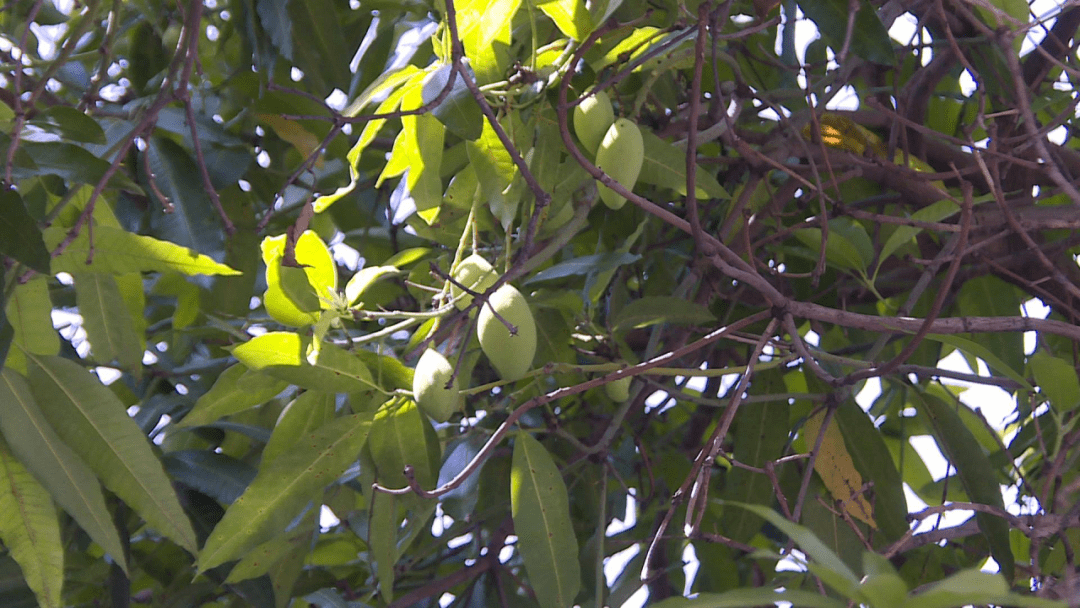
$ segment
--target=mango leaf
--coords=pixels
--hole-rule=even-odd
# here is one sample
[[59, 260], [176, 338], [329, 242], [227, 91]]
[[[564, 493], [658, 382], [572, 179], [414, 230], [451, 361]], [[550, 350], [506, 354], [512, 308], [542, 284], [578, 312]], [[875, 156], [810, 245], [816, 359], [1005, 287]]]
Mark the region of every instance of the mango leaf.
[[142, 364], [143, 349], [129, 310], [124, 301], [114, 277], [108, 274], [94, 273], [78, 273], [75, 278], [76, 299], [92, 349], [95, 361], [106, 364], [115, 360], [122, 369], [133, 370]]
[[480, 84], [487, 84], [502, 77], [507, 66], [511, 22], [520, 7], [521, 0], [469, 0], [457, 4], [457, 13], [459, 34], [467, 56]]
[[400, 524], [397, 514], [397, 496], [376, 492], [372, 499], [369, 516], [368, 537], [369, 552], [375, 565], [380, 594], [385, 601], [389, 602], [393, 600], [393, 586], [395, 578], [394, 567], [399, 557], [397, 547], [397, 535]]
[[293, 327], [302, 327], [316, 323], [318, 319], [317, 310], [330, 308], [329, 300], [337, 289], [337, 275], [336, 266], [330, 251], [315, 232], [308, 230], [301, 234], [295, 242], [294, 253], [295, 262], [303, 268], [297, 268], [283, 265], [286, 251], [287, 235], [281, 235], [265, 238], [261, 245], [262, 258], [266, 268], [267, 289], [264, 295], [264, 305], [268, 314], [281, 324]]
[[[882, 457], [888, 450], [880, 432], [867, 415], [850, 399], [839, 405], [834, 416], [848, 452], [856, 468], [864, 478], [871, 481], [874, 498], [873, 505], [874, 520], [888, 539], [893, 541], [897, 540], [909, 530], [907, 519], [908, 509], [901, 478], [891, 458]], [[913, 452], [907, 457], [916, 457]]]
[[1043, 352], [1037, 352], [1029, 360], [1033, 372], [1041, 393], [1045, 395], [1057, 411], [1063, 413], [1073, 410], [1080, 404], [1080, 385], [1075, 368], [1064, 360], [1047, 354]]
[[191, 553], [197, 551], [194, 532], [159, 461], [154, 455], [147, 439], [114, 393], [100, 383], [95, 376], [74, 362], [59, 357], [28, 355], [31, 390], [42, 411], [59, 435], [90, 467], [110, 490], [119, 496], [152, 527]]
[[[57, 142], [21, 142], [20, 149], [28, 154], [36, 165], [33, 169], [24, 168], [16, 164], [12, 175], [18, 179], [26, 179], [45, 174], [57, 175], [72, 185], [81, 184], [97, 184], [105, 174], [111, 164], [76, 144]], [[142, 194], [142, 189], [122, 172], [115, 172], [109, 181], [108, 187]]]
[[99, 484], [92, 471], [56, 433], [49, 424], [35, 401], [26, 379], [9, 368], [0, 371], [0, 429], [11, 450], [49, 492], [53, 498], [80, 526], [99, 545], [127, 572], [127, 565], [118, 534], [104, 500]]
[[[485, 118], [463, 79], [458, 75], [447, 95], [432, 110], [432, 114], [451, 132], [465, 140], [474, 140], [480, 137]], [[449, 81], [450, 74], [453, 68], [451, 64], [443, 64], [431, 72], [424, 81], [422, 93], [422, 100], [425, 105], [434, 100], [443, 90]]]
[[166, 454], [162, 460], [165, 469], [173, 479], [213, 498], [225, 506], [233, 503], [244, 491], [256, 475], [255, 467], [226, 455], [202, 450], [182, 450]]
[[1027, 391], [1034, 392], [1034, 387], [1028, 382], [1026, 378], [999, 358], [996, 354], [987, 348], [966, 338], [956, 335], [928, 334], [927, 338], [952, 346], [966, 355], [974, 356], [984, 360], [991, 369], [1015, 381]]
[[377, 387], [363, 361], [355, 355], [330, 344], [323, 344], [314, 365], [307, 361], [312, 339], [290, 332], [269, 332], [231, 349], [232, 354], [242, 363], [252, 370], [259, 371], [304, 388], [335, 393], [347, 393], [364, 391]]
[[[87, 259], [91, 249], [88, 231], [83, 229], [64, 252], [53, 259], [52, 272], [98, 272], [114, 274], [173, 270], [185, 275], [237, 275], [239, 272], [206, 256], [177, 244], [131, 233], [122, 229], [105, 226], [99, 226], [94, 228], [93, 254], [88, 265]], [[55, 248], [65, 236], [64, 230], [46, 230], [46, 240], [50, 248]]]
[[[783, 425], [775, 424], [777, 420], [787, 420], [789, 407], [787, 401], [775, 400], [757, 404], [753, 407], [740, 410], [735, 429], [734, 456], [737, 461], [760, 468], [781, 454], [788, 438], [788, 429]], [[734, 467], [727, 472], [723, 495], [724, 499], [750, 504], [770, 504], [775, 493], [772, 484], [766, 475]], [[725, 509], [722, 518], [725, 536], [748, 544], [761, 528], [764, 521], [746, 509]]]
[[705, 307], [690, 301], [672, 296], [648, 296], [632, 301], [615, 315], [613, 326], [615, 332], [646, 327], [662, 323], [685, 324], [691, 325], [708, 323], [716, 320], [715, 316]]
[[[903, 245], [912, 241], [924, 229], [914, 226], [898, 226], [889, 237], [882, 248], [879, 258], [879, 266]], [[944, 199], [918, 210], [911, 215], [912, 219], [927, 222], [939, 222], [959, 212], [959, 206], [951, 200]]]
[[334, 394], [315, 391], [307, 391], [287, 405], [280, 415], [269, 440], [263, 449], [261, 466], [266, 466], [278, 457], [284, 454], [304, 435], [334, 420], [336, 400]]
[[814, 572], [827, 584], [846, 596], [850, 597], [859, 581], [859, 577], [824, 543], [807, 528], [784, 518], [772, 510], [762, 506], [726, 501], [718, 501], [725, 505], [731, 505], [749, 510], [779, 529], [793, 540], [816, 565]]
[[[863, 478], [855, 466], [852, 458], [846, 447], [843, 435], [837, 424], [830, 424], [825, 429], [818, 452], [814, 461], [814, 468], [832, 496], [850, 516], [867, 524], [874, 529], [878, 527], [873, 515], [873, 509], [867, 500], [863, 490]], [[802, 433], [807, 449], [812, 450], [821, 431], [825, 412], [822, 411], [806, 420]]]
[[251, 369], [241, 363], [230, 367], [220, 374], [211, 389], [199, 398], [192, 409], [180, 422], [177, 427], [182, 428], [208, 424], [228, 415], [234, 414], [264, 403], [287, 388], [288, 383]]
[[[644, 161], [638, 179], [640, 183], [650, 184], [669, 189], [683, 196], [687, 195], [686, 172], [686, 150], [678, 147], [658, 137], [649, 129], [641, 129], [644, 145]], [[696, 197], [701, 198], [719, 198], [726, 199], [731, 197], [711, 173], [699, 165], [696, 175]]]
[[304, 2], [289, 2], [287, 8], [293, 39], [293, 60], [304, 73], [304, 79], [310, 82], [313, 90], [328, 94], [336, 88], [344, 91], [348, 91], [351, 75], [345, 61], [331, 61], [326, 59], [351, 55], [355, 50], [345, 38], [343, 24], [338, 11], [339, 3], [329, 0], [308, 0]]
[[333, 421], [312, 432], [287, 453], [277, 458], [268, 466], [261, 467], [257, 475], [240, 498], [230, 506], [207, 540], [199, 555], [197, 568], [200, 573], [241, 556], [249, 550], [281, 533], [312, 497], [342, 474], [357, 458], [371, 428], [370, 417], [351, 415]]
[[29, 214], [18, 192], [4, 188], [0, 192], [0, 254], [8, 256], [45, 275], [50, 274], [50, 255], [36, 222]]
[[515, 530], [530, 582], [541, 608], [564, 608], [572, 605], [580, 586], [580, 570], [577, 541], [571, 522], [568, 497], [565, 484], [550, 454], [538, 441], [523, 431], [515, 439], [511, 468], [511, 507]]
[[[862, 59], [885, 65], [893, 65], [895, 57], [888, 33], [875, 11], [874, 6], [867, 2], [860, 2], [850, 34], [850, 52]], [[849, 4], [847, 0], [804, 0], [798, 4], [809, 19], [814, 22], [835, 52], [839, 53], [848, 34]]]
[[395, 266], [389, 265], [384, 265], [380, 266], [368, 266], [361, 269], [350, 279], [345, 288], [345, 294], [350, 306], [354, 306], [360, 299], [367, 290], [372, 285], [382, 279], [397, 274], [398, 270]]
[[[374, 98], [389, 91], [392, 91], [376, 110], [376, 114], [385, 114], [397, 110], [403, 96], [407, 91], [407, 87], [397, 88], [418, 74], [424, 74], [416, 66], [409, 64], [397, 70], [384, 73], [377, 79], [345, 110], [344, 115], [354, 117]], [[314, 213], [320, 213], [355, 189], [359, 179], [358, 166], [362, 152], [375, 138], [387, 119], [379, 118], [367, 122], [357, 141], [346, 155], [350, 178], [349, 183], [339, 188], [332, 193], [321, 196], [314, 201], [313, 206]]]
[[24, 284], [16, 284], [14, 289], [5, 306], [6, 319], [12, 329], [12, 344], [16, 347], [9, 350], [5, 365], [25, 373], [26, 365], [23, 353], [53, 355], [59, 353], [59, 339], [57, 333], [53, 328], [50, 313], [52, 306], [48, 290], [48, 278], [37, 276]]
[[[830, 231], [825, 247], [825, 256], [828, 263], [842, 269], [865, 272], [866, 266], [858, 248], [844, 235]], [[822, 232], [820, 228], [807, 228], [793, 230], [795, 237], [807, 247], [812, 252], [812, 256], [816, 258], [821, 248], [822, 238]]]
[[536, 4], [556, 25], [562, 33], [578, 42], [583, 42], [594, 29], [592, 18], [583, 0], [537, 0]]
[[64, 139], [85, 143], [98, 144], [106, 144], [105, 134], [98, 122], [85, 113], [73, 107], [62, 105], [55, 105], [35, 115], [30, 124], [47, 132], [55, 134]]
[[403, 403], [397, 400], [390, 400], [377, 411], [372, 426], [372, 435], [370, 443], [371, 454], [376, 466], [379, 482], [389, 487], [403, 487], [408, 484], [403, 473], [405, 465], [413, 466], [416, 479], [420, 486], [428, 489], [433, 485], [437, 471], [429, 467], [426, 428], [429, 424], [414, 402], [410, 400]]
[[525, 281], [526, 284], [548, 280], [560, 279], [571, 276], [585, 275], [613, 270], [621, 266], [631, 264], [640, 259], [641, 255], [622, 252], [606, 253], [582, 256], [556, 264], [534, 275]]
[[0, 539], [22, 571], [23, 578], [37, 598], [39, 606], [49, 608], [62, 606], [61, 589], [64, 577], [63, 566], [64, 549], [61, 539], [57, 514], [48, 493], [15, 457], [0, 436], [0, 513], [5, 514], [0, 519]]
[[[165, 137], [150, 138], [146, 151], [141, 155], [140, 178], [146, 191], [151, 193], [152, 205], [163, 205], [159, 195], [164, 195], [173, 206], [172, 213], [155, 213], [150, 216], [153, 234], [175, 244], [203, 253], [216, 259], [223, 259], [225, 246], [225, 233], [221, 218], [203, 187], [199, 169], [192, 155], [179, 144]], [[154, 176], [157, 189], [149, 186], [149, 176], [146, 171]]]
[[796, 608], [842, 608], [848, 604], [815, 592], [804, 591], [796, 589], [787, 589], [780, 591], [765, 587], [737, 589], [721, 593], [702, 593], [693, 598], [673, 597], [654, 604], [652, 608], [747, 608], [770, 605], [780, 603], [789, 604]]
[[971, 570], [963, 570], [933, 584], [923, 591], [911, 596], [904, 605], [913, 608], [948, 608], [971, 605], [985, 605], [1014, 606], [1020, 608], [1065, 608], [1066, 602], [1051, 600], [1010, 592], [1006, 578], [1000, 574]]
[[[914, 401], [931, 422], [936, 440], [942, 452], [955, 468], [968, 495], [973, 502], [989, 505], [1004, 511], [1004, 505], [997, 473], [981, 447], [956, 411], [955, 407], [967, 407], [961, 404], [949, 404], [931, 392], [922, 390]], [[991, 553], [1005, 575], [1011, 579], [1014, 566], [1013, 556], [1009, 539], [1009, 525], [1004, 519], [987, 513], [975, 513], [979, 527], [989, 542]]]

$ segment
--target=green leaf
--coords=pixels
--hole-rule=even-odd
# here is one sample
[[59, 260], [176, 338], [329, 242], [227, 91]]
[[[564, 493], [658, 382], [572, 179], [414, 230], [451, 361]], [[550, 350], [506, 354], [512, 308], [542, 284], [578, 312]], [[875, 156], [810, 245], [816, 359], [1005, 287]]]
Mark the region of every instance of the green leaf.
[[[177, 244], [131, 233], [119, 228], [100, 226], [93, 229], [94, 236], [92, 254], [88, 231], [84, 228], [63, 253], [53, 259], [52, 272], [98, 272], [114, 274], [157, 271], [162, 272], [171, 270], [187, 275], [237, 275], [239, 272], [206, 256]], [[47, 230], [46, 235], [49, 246], [55, 248], [65, 236], [65, 231]], [[87, 264], [88, 255], [92, 262]]]
[[991, 605], [1014, 606], [1020, 608], [1065, 608], [1065, 602], [1051, 600], [1025, 595], [1010, 593], [1007, 579], [1000, 574], [969, 570], [963, 570], [932, 585], [924, 591], [910, 597], [904, 605], [913, 608], [950, 608], [971, 605]]
[[681, 298], [670, 296], [647, 296], [632, 301], [619, 311], [615, 316], [612, 328], [616, 331], [620, 331], [645, 327], [662, 323], [683, 324], [702, 324], [715, 321], [715, 316], [705, 307]]
[[[94, 155], [85, 149], [74, 144], [55, 142], [21, 142], [20, 148], [28, 154], [36, 165], [34, 169], [24, 169], [17, 164], [12, 174], [18, 179], [25, 179], [44, 174], [57, 175], [72, 185], [81, 184], [97, 184], [109, 169], [110, 163]], [[142, 194], [142, 189], [122, 172], [115, 172], [109, 181], [108, 187]]]
[[[159, 199], [163, 194], [174, 207], [171, 213], [156, 212], [150, 215], [150, 224], [154, 235], [170, 242], [208, 255], [216, 259], [223, 259], [225, 244], [225, 234], [222, 220], [204, 189], [200, 171], [192, 155], [177, 143], [165, 137], [155, 137], [150, 139], [147, 149], [141, 158], [140, 178], [145, 190], [151, 194], [152, 205], [165, 207], [164, 202]], [[153, 175], [157, 188], [150, 187], [148, 171]]]
[[378, 481], [388, 487], [403, 487], [408, 484], [403, 473], [406, 464], [413, 467], [416, 479], [422, 488], [428, 489], [432, 487], [437, 471], [430, 468], [428, 460], [428, 447], [425, 427], [429, 424], [414, 402], [410, 400], [403, 403], [397, 400], [391, 400], [378, 410], [372, 424], [372, 435], [369, 445], [377, 469]]
[[[931, 422], [937, 443], [956, 471], [971, 501], [991, 506], [1004, 511], [1004, 505], [997, 474], [989, 459], [958, 413], [954, 409], [967, 406], [958, 403], [948, 404], [932, 392], [922, 391], [917, 394], [916, 403]], [[1013, 557], [1009, 540], [1009, 525], [1003, 518], [987, 513], [976, 513], [976, 518], [980, 529], [989, 541], [991, 553], [1004, 574], [1011, 579], [1014, 567]]]
[[865, 479], [873, 483], [873, 498], [874, 520], [887, 539], [895, 542], [909, 530], [907, 519], [908, 509], [901, 478], [891, 458], [882, 458], [888, 451], [881, 433], [862, 409], [851, 399], [838, 405], [835, 415], [847, 449], [856, 468]]
[[143, 350], [140, 338], [137, 334], [130, 312], [123, 299], [116, 281], [112, 275], [97, 273], [78, 273], [75, 278], [76, 299], [92, 349], [95, 361], [106, 364], [116, 360], [121, 369], [134, 370], [142, 364]]
[[36, 277], [23, 284], [17, 284], [5, 307], [6, 318], [13, 331], [12, 344], [16, 347], [9, 350], [5, 366], [11, 367], [25, 374], [26, 366], [23, 353], [42, 354], [48, 355], [59, 353], [59, 338], [53, 327], [50, 313], [52, 306], [48, 290], [48, 279], [44, 277]]
[[965, 354], [977, 357], [984, 360], [989, 367], [995, 371], [1004, 375], [1020, 384], [1024, 389], [1031, 392], [1035, 390], [1023, 375], [1010, 367], [993, 352], [981, 345], [963, 337], [955, 335], [927, 334], [927, 339], [934, 340], [953, 347]]
[[241, 363], [230, 367], [220, 374], [211, 389], [199, 398], [192, 409], [177, 426], [181, 428], [208, 424], [228, 415], [234, 414], [264, 403], [287, 388], [288, 383], [251, 369]]
[[[843, 234], [830, 230], [825, 247], [825, 255], [828, 263], [843, 269], [865, 272], [866, 263], [858, 247]], [[822, 232], [820, 228], [806, 228], [793, 230], [796, 238], [812, 251], [810, 256], [816, 259], [821, 249], [822, 237]]]
[[28, 355], [31, 390], [44, 415], [64, 442], [90, 466], [107, 488], [119, 496], [152, 527], [191, 553], [197, 552], [195, 534], [159, 461], [155, 456], [148, 441], [114, 393], [104, 386], [87, 370], [72, 361], [53, 356]]
[[583, 0], [539, 0], [535, 3], [547, 16], [553, 20], [562, 33], [578, 42], [583, 42], [594, 29], [592, 18]]
[[53, 498], [106, 553], [127, 572], [127, 565], [120, 540], [94, 473], [57, 434], [46, 420], [34, 398], [25, 378], [10, 369], [4, 369], [0, 374], [0, 429], [11, 450], [49, 492]]
[[[776, 424], [776, 420], [787, 420], [790, 407], [786, 401], [774, 400], [758, 404], [740, 411], [734, 431], [734, 456], [737, 461], [752, 466], [762, 468], [766, 463], [779, 457], [788, 439], [788, 429], [783, 425]], [[771, 504], [774, 496], [774, 489], [767, 475], [740, 468], [732, 467], [727, 473], [723, 493], [724, 499], [749, 504]], [[760, 517], [745, 509], [725, 509], [722, 518], [725, 536], [747, 544], [758, 533], [764, 522]], [[766, 381], [766, 387], [777, 385]]]
[[[887, 31], [875, 11], [874, 6], [867, 2], [860, 2], [850, 34], [850, 52], [863, 59], [877, 63], [891, 66], [897, 60]], [[835, 52], [840, 53], [848, 34], [849, 6], [848, 0], [804, 0], [798, 4], [809, 19], [815, 22], [824, 37]]]
[[4, 514], [0, 519], [0, 539], [21, 568], [24, 580], [33, 591], [41, 607], [59, 607], [63, 605], [61, 592], [64, 576], [64, 552], [56, 511], [47, 491], [38, 483], [14, 456], [0, 436], [0, 513]]
[[327, 95], [336, 88], [344, 91], [348, 90], [351, 77], [347, 62], [339, 59], [354, 53], [359, 41], [351, 48], [344, 35], [342, 17], [339, 13], [340, 4], [331, 0], [306, 0], [302, 2], [289, 1], [287, 9], [291, 24], [293, 43], [293, 60], [304, 74], [304, 80], [309, 81], [312, 90]]
[[[910, 226], [898, 226], [886, 241], [879, 256], [879, 266], [903, 245], [911, 242], [923, 229], [918, 227]], [[939, 222], [959, 212], [959, 206], [950, 200], [944, 199], [918, 210], [911, 215], [912, 219], [927, 222]]]
[[479, 84], [487, 84], [502, 78], [508, 65], [511, 23], [521, 5], [521, 0], [467, 0], [456, 5], [460, 40]]
[[578, 257], [554, 265], [534, 275], [527, 280], [526, 284], [548, 280], [560, 279], [565, 277], [605, 272], [616, 269], [621, 266], [631, 264], [641, 259], [641, 255], [622, 252], [608, 252], [610, 253], [597, 254]]
[[286, 453], [304, 435], [334, 420], [336, 399], [334, 394], [315, 391], [307, 391], [288, 404], [279, 417], [269, 440], [262, 451], [261, 465], [266, 466], [278, 457]]
[[1029, 360], [1033, 372], [1041, 393], [1045, 395], [1058, 412], [1064, 413], [1074, 410], [1080, 403], [1080, 385], [1075, 368], [1064, 360], [1047, 354], [1043, 352], [1037, 352]]
[[[480, 109], [460, 74], [455, 80], [450, 90], [438, 105], [433, 108], [431, 113], [448, 129], [454, 134], [466, 140], [474, 140], [480, 137], [485, 119]], [[443, 90], [449, 81], [450, 74], [453, 68], [451, 64], [442, 64], [425, 78], [422, 93], [422, 100], [425, 105], [434, 100]]]
[[224, 454], [200, 450], [183, 450], [166, 454], [163, 458], [163, 464], [165, 469], [173, 479], [213, 498], [224, 505], [232, 504], [244, 491], [256, 475], [256, 469], [252, 466]]
[[[658, 137], [649, 129], [641, 129], [644, 145], [644, 160], [638, 179], [639, 183], [651, 184], [672, 190], [683, 196], [687, 195], [686, 178], [686, 150], [678, 147]], [[696, 174], [696, 197], [701, 198], [719, 198], [726, 199], [731, 197], [709, 171], [699, 165]]]
[[98, 122], [83, 112], [73, 107], [62, 105], [55, 105], [36, 115], [29, 123], [30, 124], [47, 132], [53, 133], [65, 139], [86, 143], [99, 144], [107, 144], [105, 134]]
[[692, 599], [680, 597], [669, 598], [653, 605], [653, 608], [746, 608], [783, 603], [789, 603], [796, 608], [842, 608], [848, 604], [818, 593], [793, 589], [779, 591], [766, 587], [731, 590], [723, 593], [702, 593]]
[[398, 268], [388, 265], [381, 266], [368, 266], [361, 269], [350, 279], [345, 288], [346, 298], [350, 306], [355, 306], [367, 289], [380, 280], [398, 274]]
[[394, 567], [399, 557], [397, 547], [397, 534], [400, 524], [397, 514], [396, 496], [377, 492], [372, 496], [368, 532], [368, 542], [371, 558], [375, 565], [380, 594], [385, 601], [390, 602], [393, 598], [393, 586], [395, 578]]
[[18, 192], [4, 188], [0, 192], [0, 254], [6, 255], [45, 275], [50, 274], [50, 255], [37, 224], [29, 214]]
[[198, 558], [198, 571], [202, 572], [239, 557], [249, 550], [281, 533], [305, 505], [323, 488], [332, 483], [356, 460], [371, 427], [370, 418], [363, 415], [351, 415], [333, 421], [308, 434], [288, 452], [262, 468], [240, 498], [230, 506], [207, 540]]
[[289, 332], [269, 332], [230, 349], [234, 356], [252, 370], [260, 371], [304, 388], [334, 393], [360, 392], [376, 387], [366, 366], [360, 358], [329, 343], [323, 344], [314, 365], [307, 360], [312, 339]]
[[824, 543], [807, 528], [785, 519], [771, 509], [758, 505], [724, 501], [719, 501], [725, 505], [732, 505], [749, 510], [779, 529], [793, 540], [818, 567], [815, 571], [825, 582], [844, 595], [848, 597], [859, 582], [859, 577]]
[[580, 586], [580, 571], [577, 539], [573, 529], [566, 486], [550, 454], [538, 441], [523, 431], [516, 436], [511, 467], [511, 505], [514, 528], [532, 587], [541, 608], [565, 608], [572, 605]]

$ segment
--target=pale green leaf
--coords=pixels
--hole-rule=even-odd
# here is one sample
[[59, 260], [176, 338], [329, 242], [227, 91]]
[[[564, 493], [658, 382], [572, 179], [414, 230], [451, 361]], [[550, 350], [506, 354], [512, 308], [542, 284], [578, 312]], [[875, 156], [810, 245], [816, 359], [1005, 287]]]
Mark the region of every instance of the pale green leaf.
[[[687, 195], [686, 178], [686, 151], [658, 137], [649, 129], [641, 129], [644, 146], [644, 159], [638, 179], [639, 183], [650, 184], [669, 189], [683, 196]], [[696, 197], [701, 198], [719, 198], [726, 199], [731, 197], [711, 173], [699, 165], [696, 174]]]
[[48, 291], [48, 278], [37, 276], [24, 284], [17, 284], [5, 307], [6, 319], [13, 329], [12, 345], [5, 365], [23, 373], [27, 372], [23, 352], [37, 354], [54, 355], [59, 352], [59, 338], [53, 327], [50, 314], [52, 306]]
[[286, 453], [303, 435], [316, 429], [334, 419], [336, 400], [334, 394], [317, 391], [307, 391], [288, 404], [279, 416], [269, 440], [263, 450], [261, 462], [262, 466], [266, 466], [281, 455]]
[[374, 562], [381, 596], [386, 602], [393, 601], [393, 585], [395, 578], [394, 567], [399, 557], [397, 547], [397, 534], [400, 524], [397, 514], [397, 501], [395, 496], [383, 493], [376, 493], [372, 498], [372, 502], [369, 512], [368, 543], [372, 561]]
[[63, 582], [63, 559], [64, 553], [56, 511], [47, 491], [40, 485], [14, 456], [0, 436], [0, 514], [0, 540], [21, 569], [25, 582], [33, 591], [41, 608], [62, 607], [61, 589]]
[[389, 487], [402, 487], [408, 484], [403, 473], [406, 464], [412, 466], [418, 483], [425, 488], [430, 488], [438, 471], [432, 471], [428, 461], [428, 450], [425, 425], [429, 424], [413, 401], [405, 401], [391, 400], [378, 410], [372, 424], [372, 435], [369, 446], [377, 469], [379, 482]]
[[705, 307], [690, 301], [672, 296], [648, 296], [632, 301], [616, 313], [613, 323], [613, 329], [617, 331], [640, 328], [662, 323], [683, 324], [701, 324], [715, 321], [715, 316]]
[[722, 593], [702, 593], [692, 599], [680, 597], [669, 598], [653, 605], [653, 608], [750, 608], [756, 606], [772, 605], [780, 603], [798, 608], [843, 608], [848, 604], [818, 593], [794, 589], [778, 591], [767, 587], [736, 589]]
[[358, 271], [347, 283], [345, 289], [346, 298], [350, 306], [355, 306], [367, 289], [380, 280], [389, 276], [393, 276], [397, 274], [398, 270], [395, 266], [387, 265], [381, 266], [367, 266]]
[[1043, 352], [1037, 352], [1029, 360], [1031, 367], [1040, 390], [1049, 400], [1056, 410], [1062, 413], [1068, 412], [1080, 405], [1080, 382], [1077, 377], [1077, 372], [1071, 364], [1060, 358], [1054, 357]]
[[515, 532], [531, 585], [542, 608], [565, 608], [572, 606], [580, 585], [580, 570], [577, 540], [573, 529], [566, 486], [550, 454], [538, 441], [526, 433], [519, 433], [515, 439], [511, 469], [511, 506]]
[[333, 421], [308, 434], [290, 450], [262, 468], [242, 496], [230, 506], [207, 540], [198, 560], [198, 570], [202, 572], [239, 557], [249, 550], [281, 533], [297, 514], [323, 488], [331, 484], [356, 460], [371, 427], [370, 418], [362, 415], [351, 415]]
[[132, 370], [141, 364], [143, 350], [128, 308], [124, 301], [116, 281], [111, 275], [99, 273], [78, 273], [75, 277], [76, 299], [91, 346], [95, 361], [106, 364], [115, 360], [122, 369]]
[[351, 393], [377, 388], [367, 367], [360, 357], [328, 343], [322, 344], [314, 364], [307, 362], [311, 339], [291, 332], [269, 332], [231, 349], [232, 354], [249, 368], [275, 377], [304, 388], [334, 393]]
[[8, 441], [10, 449], [45, 487], [60, 506], [71, 515], [87, 534], [127, 572], [127, 567], [119, 537], [103, 497], [99, 483], [91, 470], [61, 439], [46, 420], [34, 399], [26, 379], [9, 368], [0, 371], [0, 430]]
[[[131, 233], [119, 228], [98, 225], [93, 231], [93, 244], [92, 248], [88, 230], [83, 229], [62, 254], [53, 259], [52, 272], [97, 272], [115, 274], [172, 270], [187, 275], [237, 275], [239, 272], [206, 256], [177, 244]], [[50, 248], [55, 248], [65, 236], [66, 230], [46, 230], [46, 238]], [[89, 256], [91, 263], [86, 264]]]
[[594, 27], [591, 15], [585, 5], [584, 0], [538, 0], [536, 4], [547, 16], [553, 20], [562, 33], [578, 42], [583, 42], [592, 31]]
[[53, 356], [28, 355], [31, 390], [45, 417], [67, 445], [87, 463], [109, 489], [122, 499], [152, 527], [191, 553], [196, 553], [195, 534], [158, 459], [154, 454], [147, 438], [127, 414], [126, 409], [113, 392], [99, 382], [95, 375], [72, 361]]
[[[958, 205], [951, 200], [943, 199], [919, 210], [912, 214], [912, 219], [924, 222], [939, 222], [953, 215], [959, 211]], [[922, 228], [911, 226], [898, 226], [886, 241], [879, 255], [879, 266], [895, 252], [901, 246], [912, 241], [922, 230]]]
[[220, 374], [212, 387], [196, 401], [195, 405], [177, 426], [188, 427], [208, 424], [228, 415], [240, 412], [265, 402], [281, 392], [288, 386], [286, 382], [253, 370], [242, 364], [237, 364], [230, 367]]

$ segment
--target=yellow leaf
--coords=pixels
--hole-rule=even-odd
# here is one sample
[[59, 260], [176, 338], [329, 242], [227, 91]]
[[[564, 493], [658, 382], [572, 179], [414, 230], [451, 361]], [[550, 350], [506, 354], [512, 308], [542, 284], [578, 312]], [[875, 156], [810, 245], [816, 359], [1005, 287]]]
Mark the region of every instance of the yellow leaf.
[[[872, 508], [862, 492], [863, 480], [846, 448], [843, 437], [838, 425], [830, 424], [826, 429], [814, 464], [815, 470], [832, 496], [849, 515], [877, 529], [872, 513]], [[811, 450], [816, 443], [824, 416], [824, 412], [820, 412], [807, 420], [803, 428], [803, 437], [808, 450]]]
[[[270, 127], [280, 138], [293, 146], [305, 159], [318, 152], [321, 143], [318, 137], [305, 129], [297, 122], [289, 120], [273, 114], [262, 113], [257, 116], [260, 122]], [[322, 167], [323, 160], [320, 156], [315, 163], [317, 167]]]

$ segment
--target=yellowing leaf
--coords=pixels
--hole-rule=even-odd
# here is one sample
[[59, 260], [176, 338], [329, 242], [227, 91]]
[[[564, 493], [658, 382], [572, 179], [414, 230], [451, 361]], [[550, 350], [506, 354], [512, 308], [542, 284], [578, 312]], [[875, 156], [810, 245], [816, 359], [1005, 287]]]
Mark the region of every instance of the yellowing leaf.
[[[300, 154], [302, 158], [308, 158], [319, 150], [321, 143], [320, 139], [304, 128], [296, 121], [288, 120], [276, 114], [261, 113], [256, 116], [260, 122], [270, 127], [280, 138], [293, 146]], [[316, 161], [316, 166], [321, 167], [324, 160], [320, 157]]]
[[[840, 502], [840, 507], [852, 517], [864, 522], [876, 529], [872, 507], [866, 499], [863, 490], [863, 480], [846, 448], [842, 434], [837, 424], [830, 424], [826, 429], [813, 466], [834, 499]], [[811, 450], [816, 443], [824, 416], [824, 412], [820, 412], [807, 420], [803, 428], [803, 436], [807, 450]]]
[[269, 332], [233, 348], [231, 353], [241, 362], [252, 370], [257, 370], [307, 389], [335, 393], [346, 393], [359, 392], [377, 388], [366, 365], [360, 357], [328, 343], [322, 344], [314, 364], [308, 362], [312, 339], [289, 332]]
[[318, 319], [317, 310], [329, 308], [328, 301], [337, 290], [337, 275], [335, 263], [329, 250], [316, 233], [310, 230], [302, 233], [296, 242], [294, 253], [296, 262], [304, 268], [282, 266], [286, 245], [286, 235], [265, 238], [261, 245], [262, 258], [266, 267], [267, 290], [264, 295], [264, 305], [268, 314], [281, 324], [292, 327], [302, 327], [316, 323]]

